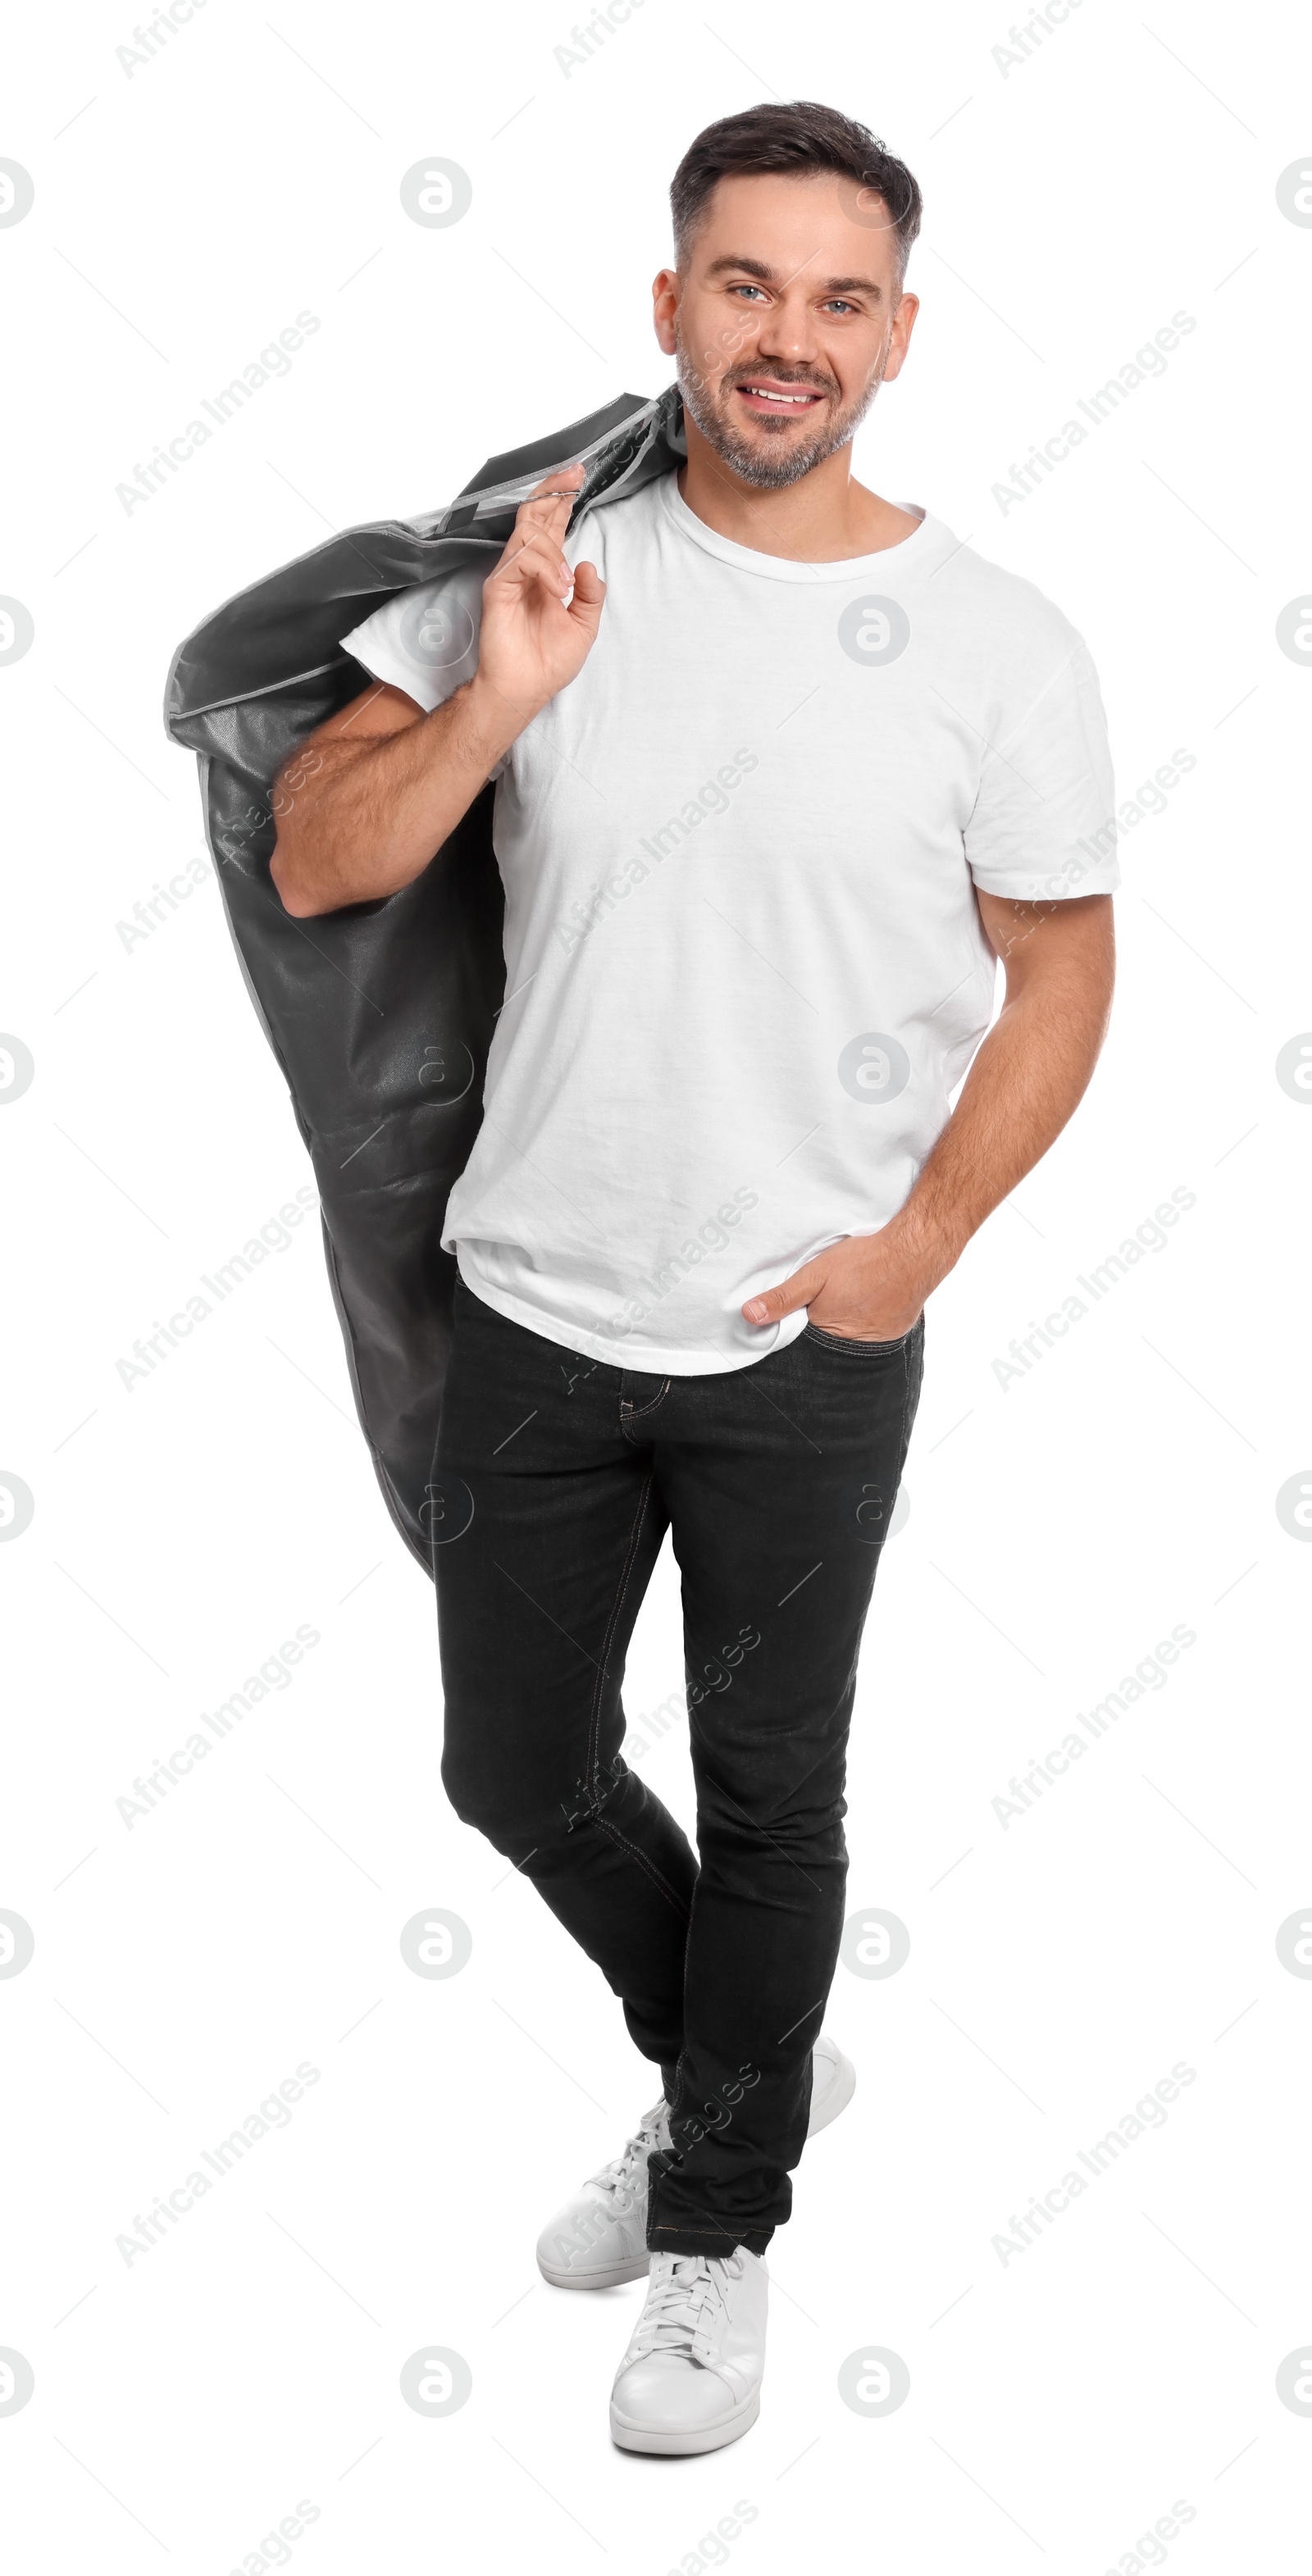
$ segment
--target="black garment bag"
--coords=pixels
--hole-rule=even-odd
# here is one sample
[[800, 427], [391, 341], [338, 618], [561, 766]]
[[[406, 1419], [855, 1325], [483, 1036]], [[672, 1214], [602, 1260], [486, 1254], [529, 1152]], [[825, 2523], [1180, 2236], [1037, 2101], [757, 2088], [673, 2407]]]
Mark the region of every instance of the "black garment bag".
[[450, 1334], [455, 1261], [439, 1248], [449, 1192], [465, 1166], [480, 1122], [488, 1046], [504, 992], [503, 895], [492, 844], [490, 783], [420, 877], [394, 896], [302, 921], [285, 913], [268, 872], [276, 835], [269, 794], [282, 764], [305, 737], [368, 686], [370, 676], [338, 640], [398, 593], [473, 561], [490, 569], [510, 535], [517, 506], [551, 468], [582, 460], [587, 472], [569, 524], [676, 467], [686, 452], [679, 395], [673, 386], [652, 403], [632, 394], [528, 447], [490, 459], [452, 505], [412, 521], [381, 522], [347, 531], [244, 591], [205, 618], [177, 651], [166, 683], [165, 729], [197, 754], [209, 846], [245, 984], [285, 1077], [319, 1190], [326, 1258], [361, 1424], [389, 1510], [413, 1554], [431, 1573], [435, 1504], [429, 1492]]

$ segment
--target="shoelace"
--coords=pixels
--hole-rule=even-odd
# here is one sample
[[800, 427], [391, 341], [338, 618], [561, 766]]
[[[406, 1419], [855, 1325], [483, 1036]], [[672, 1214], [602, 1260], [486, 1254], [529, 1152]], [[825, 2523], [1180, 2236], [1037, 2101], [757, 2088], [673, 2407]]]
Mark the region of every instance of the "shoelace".
[[[645, 2309], [629, 2351], [632, 2359], [654, 2351], [674, 2354], [704, 2367], [708, 2361], [713, 2332], [727, 2309], [723, 2278], [740, 2279], [744, 2270], [740, 2254], [724, 2258], [673, 2256], [660, 2258], [651, 2278]], [[670, 2268], [665, 2272], [658, 2265], [668, 2262]]]
[[637, 2187], [640, 2167], [645, 2170], [647, 2156], [660, 2144], [660, 2126], [666, 2107], [663, 2099], [642, 2117], [638, 2131], [629, 2137], [621, 2154], [588, 2179], [588, 2185], [595, 2185], [620, 2198], [624, 2206], [632, 2206]]

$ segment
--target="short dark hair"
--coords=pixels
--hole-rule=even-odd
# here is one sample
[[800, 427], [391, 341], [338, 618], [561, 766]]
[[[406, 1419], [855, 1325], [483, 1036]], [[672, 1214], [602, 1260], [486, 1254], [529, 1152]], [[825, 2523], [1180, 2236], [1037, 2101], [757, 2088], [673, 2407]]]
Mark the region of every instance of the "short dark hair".
[[920, 228], [923, 206], [921, 191], [912, 173], [867, 127], [820, 103], [797, 101], [753, 107], [708, 126], [694, 139], [675, 172], [670, 191], [676, 259], [682, 261], [697, 223], [719, 179], [732, 175], [832, 171], [881, 199], [891, 219], [899, 286], [910, 250]]

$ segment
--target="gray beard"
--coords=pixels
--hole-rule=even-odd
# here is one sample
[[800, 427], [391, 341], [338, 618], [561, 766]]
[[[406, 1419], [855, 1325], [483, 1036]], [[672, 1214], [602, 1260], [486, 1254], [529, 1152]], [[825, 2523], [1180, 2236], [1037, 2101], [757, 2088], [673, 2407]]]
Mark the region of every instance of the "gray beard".
[[830, 416], [827, 425], [807, 442], [771, 453], [769, 448], [758, 449], [717, 410], [696, 367], [690, 363], [684, 341], [676, 323], [676, 376], [685, 409], [708, 444], [745, 484], [760, 489], [783, 489], [792, 485], [849, 442], [868, 411], [883, 380], [883, 362], [869, 385], [846, 409]]

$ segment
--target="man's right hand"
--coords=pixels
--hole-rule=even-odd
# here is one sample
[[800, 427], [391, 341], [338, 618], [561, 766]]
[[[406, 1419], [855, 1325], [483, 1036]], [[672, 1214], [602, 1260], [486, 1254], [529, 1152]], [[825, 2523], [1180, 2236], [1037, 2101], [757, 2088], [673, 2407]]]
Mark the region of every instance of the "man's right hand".
[[502, 555], [483, 587], [479, 661], [473, 692], [492, 691], [522, 727], [577, 675], [597, 637], [606, 588], [592, 562], [582, 562], [572, 571], [562, 551], [571, 508], [585, 477], [578, 463], [547, 476], [517, 511], [513, 530]]
[[598, 633], [605, 587], [592, 563], [579, 564], [573, 577], [561, 549], [571, 505], [584, 476], [577, 464], [545, 478], [516, 514], [514, 531], [483, 589], [479, 660], [474, 676], [429, 715], [400, 687], [375, 684], [312, 733], [284, 765], [271, 795], [278, 828], [270, 875], [284, 908], [292, 917], [307, 917], [397, 892], [420, 875], [465, 814], [513, 742], [538, 712], [577, 675]]

